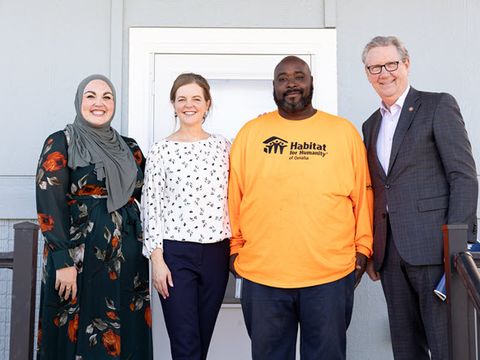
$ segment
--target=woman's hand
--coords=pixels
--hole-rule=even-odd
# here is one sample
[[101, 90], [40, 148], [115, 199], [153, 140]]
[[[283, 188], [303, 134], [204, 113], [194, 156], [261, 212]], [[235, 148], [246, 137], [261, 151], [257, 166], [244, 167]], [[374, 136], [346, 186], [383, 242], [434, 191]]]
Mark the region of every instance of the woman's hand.
[[163, 258], [163, 250], [158, 248], [153, 251], [151, 255], [152, 265], [152, 282], [155, 289], [159, 292], [161, 296], [165, 299], [169, 296], [168, 286], [173, 287], [173, 282], [171, 273], [168, 267]]
[[55, 288], [58, 292], [59, 296], [64, 298], [66, 301], [71, 296], [72, 299], [75, 299], [77, 294], [77, 272], [76, 267], [72, 266], [56, 270], [56, 275]]

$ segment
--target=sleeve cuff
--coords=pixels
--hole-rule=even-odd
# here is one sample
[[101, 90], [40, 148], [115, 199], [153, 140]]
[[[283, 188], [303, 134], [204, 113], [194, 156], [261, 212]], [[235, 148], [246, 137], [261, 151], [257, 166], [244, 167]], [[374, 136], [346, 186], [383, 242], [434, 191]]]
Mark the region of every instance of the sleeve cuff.
[[370, 258], [371, 257], [373, 253], [372, 250], [362, 245], [357, 245], [356, 248], [356, 252], [358, 252], [364, 255], [368, 258]]
[[145, 240], [144, 243], [142, 251], [143, 256], [149, 259], [151, 258], [151, 254], [154, 253], [152, 252], [158, 248], [159, 248], [163, 250], [163, 241], [153, 242], [150, 240]]
[[237, 254], [242, 247], [243, 247], [243, 243], [241, 243], [235, 242], [234, 244], [231, 240], [230, 245], [230, 255]]
[[72, 258], [69, 253], [68, 249], [62, 249], [64, 250], [59, 250], [52, 252], [52, 257], [53, 263], [55, 270], [56, 270], [68, 267], [74, 266], [74, 262]]

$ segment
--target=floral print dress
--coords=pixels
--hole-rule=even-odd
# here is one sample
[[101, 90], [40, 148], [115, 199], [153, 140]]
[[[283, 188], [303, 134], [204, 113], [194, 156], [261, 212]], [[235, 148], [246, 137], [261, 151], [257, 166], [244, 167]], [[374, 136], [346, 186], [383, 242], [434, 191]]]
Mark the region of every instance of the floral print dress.
[[[114, 359], [148, 360], [152, 358], [150, 299], [148, 285], [148, 262], [142, 255], [143, 241], [137, 201], [140, 197], [143, 181], [144, 157], [135, 141], [128, 138], [123, 138], [131, 149], [137, 163], [137, 184], [131, 200], [121, 208], [111, 213], [106, 210], [107, 194], [104, 180], [97, 180], [94, 164], [73, 170], [67, 167], [67, 139], [64, 131], [58, 131], [47, 138], [40, 157], [36, 180], [37, 208], [40, 227], [45, 239], [38, 337], [38, 360], [91, 360]], [[74, 265], [77, 269], [77, 296], [75, 300], [63, 300], [55, 289], [55, 270]]]

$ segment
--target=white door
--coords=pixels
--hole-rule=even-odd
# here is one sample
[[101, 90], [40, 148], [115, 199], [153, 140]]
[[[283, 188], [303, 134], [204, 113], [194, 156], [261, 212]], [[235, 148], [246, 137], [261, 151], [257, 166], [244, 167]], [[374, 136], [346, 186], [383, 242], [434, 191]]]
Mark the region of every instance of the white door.
[[[276, 108], [273, 98], [272, 80], [274, 67], [284, 56], [296, 54], [310, 65], [314, 79], [313, 106], [332, 113], [336, 113], [336, 57], [335, 34], [332, 30], [278, 29], [151, 29], [139, 28], [130, 30], [129, 89], [129, 114], [128, 133], [138, 141], [145, 152], [154, 142], [167, 136], [175, 130], [173, 110], [169, 100], [169, 92], [175, 78], [182, 72], [199, 73], [210, 82], [213, 105], [204, 127], [208, 132], [220, 134], [232, 140], [243, 124], [249, 120]], [[227, 290], [226, 301], [220, 311], [209, 352], [208, 360], [250, 360], [250, 343], [239, 304], [232, 304], [232, 282]], [[154, 350], [156, 360], [171, 360], [169, 343], [157, 293], [152, 293]]]

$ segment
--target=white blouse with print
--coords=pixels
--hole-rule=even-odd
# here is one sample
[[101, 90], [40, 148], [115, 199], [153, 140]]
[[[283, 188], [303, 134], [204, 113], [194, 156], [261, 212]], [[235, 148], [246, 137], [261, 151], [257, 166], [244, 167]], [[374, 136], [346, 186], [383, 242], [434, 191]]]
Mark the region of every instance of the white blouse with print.
[[147, 158], [145, 172], [145, 180], [142, 196], [142, 213], [144, 232], [144, 241], [143, 254], [148, 258], [156, 248], [162, 248], [163, 239], [204, 243], [218, 242], [231, 236], [230, 225], [228, 215], [227, 194], [230, 142], [222, 136], [212, 134], [209, 138], [193, 142], [179, 142], [167, 140], [162, 140], [154, 144], [150, 150]]

